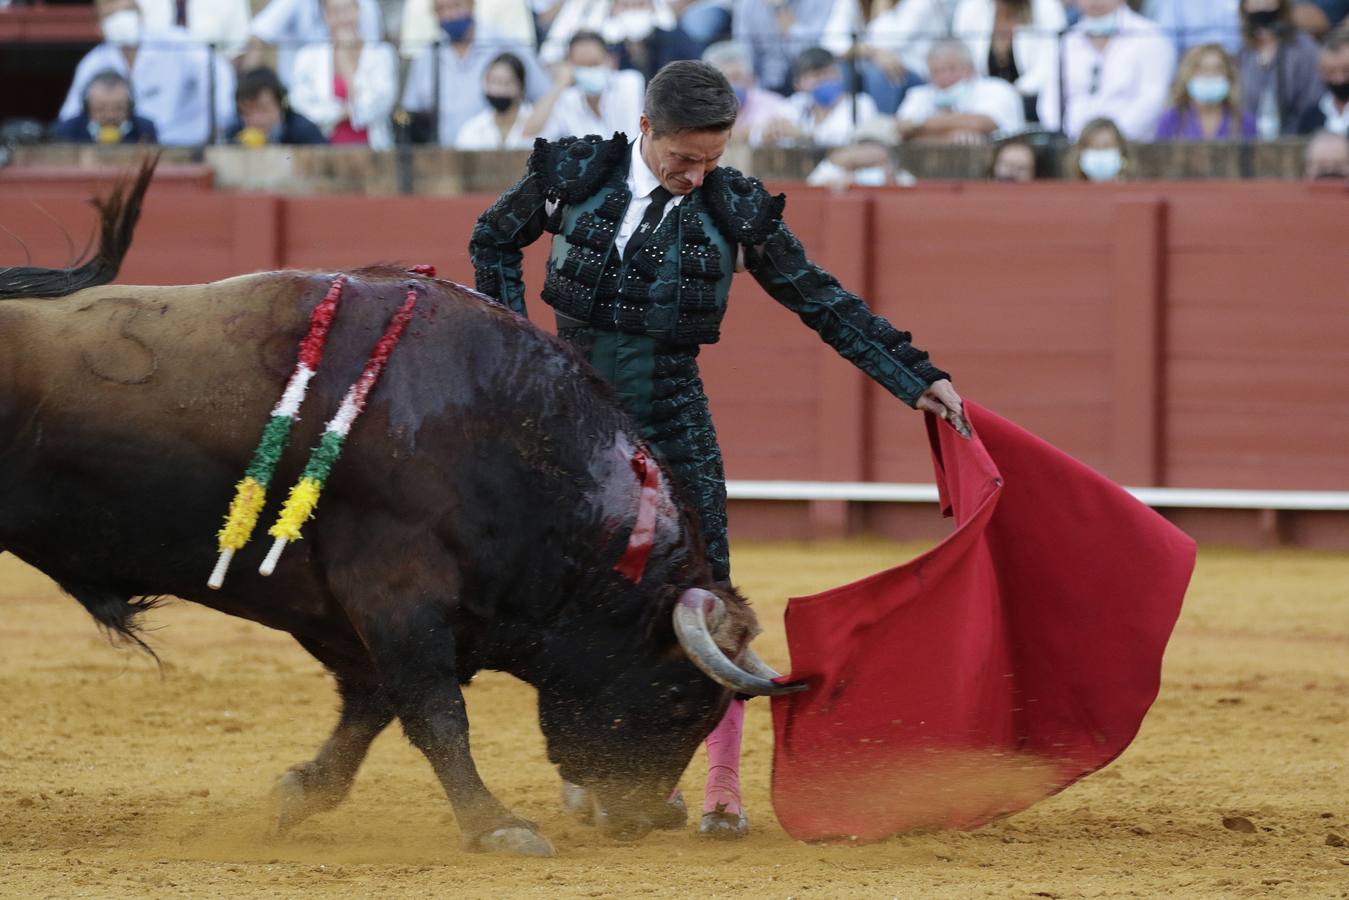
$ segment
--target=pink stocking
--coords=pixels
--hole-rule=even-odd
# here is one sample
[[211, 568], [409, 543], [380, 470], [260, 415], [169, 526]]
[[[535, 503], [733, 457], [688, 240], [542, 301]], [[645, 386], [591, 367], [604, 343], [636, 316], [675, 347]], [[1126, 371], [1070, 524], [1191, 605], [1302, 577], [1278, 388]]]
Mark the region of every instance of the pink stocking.
[[745, 708], [745, 700], [733, 700], [721, 721], [706, 739], [708, 769], [703, 808], [704, 813], [715, 811], [720, 807], [721, 811], [735, 815], [741, 811], [740, 788], [738, 773]]

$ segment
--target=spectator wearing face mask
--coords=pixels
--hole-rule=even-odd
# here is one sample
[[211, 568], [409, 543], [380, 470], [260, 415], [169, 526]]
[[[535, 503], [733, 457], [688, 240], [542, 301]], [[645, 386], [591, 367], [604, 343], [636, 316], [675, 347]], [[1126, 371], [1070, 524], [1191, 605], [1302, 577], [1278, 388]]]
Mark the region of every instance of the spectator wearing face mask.
[[232, 60], [244, 53], [248, 42], [251, 11], [248, 0], [138, 0], [147, 28], [160, 29], [175, 26], [185, 28], [194, 40], [214, 46], [216, 50]]
[[296, 56], [290, 95], [294, 108], [321, 128], [332, 145], [365, 144], [376, 150], [390, 149], [394, 145], [390, 115], [398, 99], [398, 59], [395, 49], [388, 42], [364, 42], [359, 35], [359, 8], [357, 0], [321, 0], [330, 41], [305, 46]]
[[1052, 168], [1046, 154], [1034, 146], [1025, 138], [1013, 137], [998, 142], [994, 154], [988, 173], [988, 178], [994, 181], [1006, 183], [1026, 183], [1051, 177]]
[[526, 70], [526, 98], [537, 104], [549, 87], [550, 80], [530, 48], [475, 23], [473, 0], [435, 0], [435, 9], [446, 43], [425, 47], [410, 65], [403, 97], [403, 106], [410, 113], [436, 113], [438, 140], [443, 146], [452, 147], [465, 123], [489, 107], [481, 87], [486, 69], [501, 53], [510, 53], [522, 61]]
[[889, 117], [877, 116], [858, 128], [851, 144], [832, 149], [807, 177], [807, 184], [845, 190], [851, 187], [911, 186], [916, 183], [915, 176], [897, 165], [894, 154], [899, 142], [899, 135], [895, 120]]
[[1323, 130], [1349, 137], [1349, 27], [1341, 27], [1327, 37], [1321, 51], [1319, 61], [1320, 74], [1325, 86], [1325, 92], [1316, 104], [1307, 109], [1298, 122], [1298, 134], [1309, 134]]
[[610, 16], [599, 32], [615, 54], [618, 68], [637, 70], [648, 80], [666, 64], [676, 60], [697, 58], [701, 50], [678, 26], [675, 18], [665, 0], [612, 0]]
[[1070, 152], [1067, 163], [1071, 179], [1103, 183], [1124, 181], [1130, 174], [1130, 154], [1125, 136], [1114, 122], [1106, 118], [1099, 118], [1085, 124], [1078, 140]]
[[1014, 86], [1023, 99], [1025, 118], [1033, 120], [1037, 117], [1036, 106], [1038, 98], [1050, 80], [1056, 80], [1059, 74], [1055, 66], [1055, 49], [1059, 34], [1068, 24], [1062, 0], [960, 0], [954, 13], [953, 33], [967, 44], [979, 75], [1004, 79]]
[[1252, 139], [1256, 134], [1254, 117], [1242, 111], [1236, 79], [1236, 63], [1219, 44], [1204, 44], [1190, 49], [1181, 61], [1171, 93], [1171, 106], [1162, 116], [1156, 135], [1157, 141], [1190, 141]]
[[227, 135], [229, 142], [248, 147], [259, 147], [267, 145], [321, 145], [327, 143], [327, 139], [317, 125], [292, 109], [289, 105], [287, 91], [274, 70], [263, 66], [245, 72], [240, 76], [236, 93], [237, 120]]
[[851, 95], [847, 93], [842, 69], [834, 55], [824, 48], [817, 47], [802, 51], [795, 60], [793, 81], [796, 91], [788, 100], [782, 116], [767, 123], [760, 136], [762, 143], [772, 145], [801, 145], [821, 147], [841, 147], [853, 142], [855, 130], [879, 115], [874, 102], [866, 93]]
[[[254, 17], [250, 26], [250, 43], [243, 62], [243, 68], [253, 68], [265, 64], [267, 45], [276, 47], [276, 70], [284, 84], [291, 85], [295, 58], [300, 49], [308, 44], [324, 43], [330, 40], [321, 0], [272, 0]], [[383, 39], [383, 23], [378, 3], [374, 0], [359, 0], [359, 33], [362, 40], [374, 43]]]
[[[475, 23], [485, 30], [517, 44], [533, 48], [538, 44], [533, 3], [528, 0], [480, 0], [474, 7], [473, 16]], [[400, 53], [409, 60], [413, 59], [427, 47], [444, 38], [433, 0], [405, 0], [399, 15], [398, 37]]]
[[1171, 39], [1180, 55], [1201, 44], [1219, 44], [1228, 52], [1234, 54], [1241, 48], [1241, 33], [1239, 6], [1240, 0], [1144, 0], [1141, 13], [1156, 22]]
[[525, 131], [525, 124], [533, 108], [525, 99], [526, 73], [524, 64], [517, 56], [507, 53], [499, 56], [490, 63], [484, 74], [483, 89], [488, 108], [468, 120], [460, 130], [454, 145], [455, 149], [472, 151], [530, 149], [534, 136]]
[[85, 90], [83, 106], [79, 115], [59, 122], [53, 129], [52, 138], [56, 142], [73, 143], [122, 144], [157, 143], [158, 139], [154, 123], [148, 119], [135, 115], [133, 95], [129, 82], [116, 71], [108, 70], [95, 75]]
[[1071, 139], [1077, 138], [1088, 121], [1109, 116], [1129, 139], [1151, 140], [1166, 104], [1176, 62], [1175, 47], [1155, 23], [1131, 11], [1122, 0], [1077, 0], [1083, 17], [1067, 31], [1056, 54], [1062, 53], [1062, 77], [1046, 84], [1038, 102], [1039, 120], [1049, 130], [1061, 130]]
[[1322, 131], [1313, 135], [1306, 148], [1304, 163], [1304, 177], [1308, 180], [1349, 181], [1349, 138], [1332, 132]]
[[1296, 133], [1302, 113], [1316, 103], [1323, 90], [1317, 67], [1318, 49], [1317, 43], [1294, 26], [1292, 0], [1241, 0], [1243, 44], [1238, 56], [1239, 79], [1244, 112], [1255, 116], [1259, 138], [1267, 140]]
[[703, 61], [713, 66], [723, 74], [731, 85], [739, 105], [739, 113], [732, 131], [731, 140], [757, 146], [761, 144], [764, 127], [771, 121], [787, 116], [786, 99], [778, 93], [761, 88], [754, 77], [751, 56], [747, 48], [733, 40], [712, 44], [703, 54]]
[[536, 105], [524, 129], [553, 141], [566, 136], [637, 134], [644, 101], [645, 81], [639, 72], [629, 70], [617, 71], [613, 57], [600, 34], [584, 31], [572, 36], [565, 64], [557, 66], [554, 86]]
[[159, 29], [145, 26], [136, 0], [97, 0], [95, 7], [105, 40], [80, 60], [58, 118], [73, 119], [82, 112], [86, 88], [96, 75], [111, 70], [131, 83], [137, 112], [154, 123], [161, 143], [169, 145], [202, 145], [214, 139], [213, 129], [222, 132], [233, 113], [234, 72], [220, 55], [211, 55], [206, 47], [192, 40], [184, 29], [174, 27]]
[[982, 143], [996, 133], [1012, 133], [1024, 129], [1024, 107], [1019, 93], [1005, 80], [977, 76], [968, 47], [961, 41], [953, 39], [934, 43], [928, 55], [929, 84], [911, 89], [897, 112], [900, 133], [905, 140], [942, 141], [956, 143]]

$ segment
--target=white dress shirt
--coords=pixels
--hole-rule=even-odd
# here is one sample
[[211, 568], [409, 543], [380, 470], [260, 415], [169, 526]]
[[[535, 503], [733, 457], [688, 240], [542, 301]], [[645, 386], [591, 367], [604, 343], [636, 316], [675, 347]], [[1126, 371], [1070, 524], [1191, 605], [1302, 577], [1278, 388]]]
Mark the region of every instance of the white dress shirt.
[[454, 142], [454, 149], [469, 151], [498, 150], [517, 150], [530, 149], [533, 145], [533, 137], [523, 135], [523, 126], [532, 111], [532, 105], [525, 101], [519, 108], [512, 126], [504, 142], [495, 120], [495, 111], [489, 107], [471, 118], [462, 126]]
[[897, 120], [921, 124], [939, 113], [957, 113], [983, 115], [991, 118], [996, 124], [998, 134], [1007, 134], [1023, 130], [1025, 126], [1024, 104], [1018, 91], [1003, 79], [980, 77], [969, 80], [956, 105], [947, 109], [940, 108], [937, 102], [939, 93], [931, 84], [910, 88], [896, 113]]
[[1328, 92], [1323, 95], [1318, 104], [1319, 108], [1325, 117], [1323, 129], [1349, 138], [1349, 104], [1342, 110], [1337, 108], [1335, 98]]
[[398, 99], [398, 56], [390, 43], [364, 43], [359, 56], [356, 71], [347, 86], [347, 100], [337, 99], [334, 90], [334, 55], [332, 45], [327, 43], [311, 44], [301, 49], [296, 55], [289, 97], [293, 109], [317, 124], [327, 137], [343, 119], [348, 119], [354, 129], [367, 129], [369, 145], [374, 151], [393, 148], [393, 133], [390, 117]]
[[598, 113], [592, 109], [583, 91], [577, 86], [570, 87], [561, 92], [541, 133], [542, 137], [553, 140], [568, 136], [582, 136], [595, 134], [607, 137], [620, 132], [630, 136], [639, 133], [639, 122], [644, 104], [645, 81], [641, 73], [631, 70], [612, 71], [608, 85], [600, 96]]
[[[277, 47], [277, 74], [285, 85], [290, 85], [296, 55], [302, 47], [309, 44], [326, 42], [330, 39], [323, 14], [321, 0], [270, 0], [266, 7], [253, 16], [249, 34]], [[359, 7], [359, 35], [364, 42], [375, 43], [383, 40], [383, 22], [377, 0], [357, 0]]]
[[72, 118], [81, 112], [84, 94], [90, 81], [102, 71], [113, 70], [129, 80], [132, 86], [137, 114], [154, 121], [160, 143], [167, 145], [201, 145], [210, 141], [210, 109], [214, 99], [216, 130], [223, 131], [234, 118], [234, 71], [221, 54], [210, 54], [205, 46], [191, 38], [186, 30], [179, 28], [155, 29], [146, 25], [135, 57], [133, 66], [129, 66], [122, 48], [106, 43], [95, 46], [77, 65], [71, 87], [59, 113], [59, 119]]
[[927, 54], [933, 43], [951, 35], [957, 0], [900, 0], [896, 5], [872, 19], [866, 30], [865, 43], [898, 55], [907, 70], [926, 78], [928, 73]]
[[[551, 80], [539, 64], [532, 50], [505, 37], [475, 25], [472, 42], [462, 55], [450, 44], [444, 43], [427, 47], [414, 59], [409, 68], [403, 96], [403, 107], [410, 112], [425, 113], [435, 111], [437, 92], [439, 93], [438, 140], [443, 147], [452, 147], [463, 125], [480, 112], [489, 108], [484, 97], [483, 76], [491, 61], [505, 51], [521, 58], [526, 70], [525, 96], [534, 102], [548, 90]], [[439, 60], [439, 76], [435, 68]]]
[[[1167, 106], [1169, 90], [1176, 64], [1175, 46], [1155, 23], [1122, 6], [1118, 10], [1120, 31], [1106, 43], [1104, 50], [1098, 50], [1087, 36], [1080, 21], [1063, 39], [1065, 103], [1062, 129], [1071, 140], [1076, 140], [1087, 122], [1099, 117], [1112, 119], [1129, 140], [1152, 140], [1159, 120]], [[1060, 129], [1060, 96], [1058, 79], [1051, 79], [1040, 95], [1038, 104], [1039, 119], [1046, 129]]]
[[[1035, 96], [1042, 92], [1049, 81], [1058, 79], [1055, 50], [1059, 35], [1068, 25], [1062, 0], [1031, 0], [1031, 22], [1015, 26], [1013, 31], [1012, 54], [1019, 76], [1015, 84], [1016, 89], [1025, 96]], [[954, 14], [953, 31], [969, 47], [977, 73], [987, 76], [990, 48], [996, 13], [996, 0], [960, 0]]]
[[[217, 50], [232, 58], [242, 55], [247, 43], [251, 11], [247, 0], [188, 0], [186, 10], [186, 28], [193, 39], [215, 45]], [[174, 0], [137, 0], [145, 25], [158, 29], [168, 28], [176, 25], [176, 5]]]

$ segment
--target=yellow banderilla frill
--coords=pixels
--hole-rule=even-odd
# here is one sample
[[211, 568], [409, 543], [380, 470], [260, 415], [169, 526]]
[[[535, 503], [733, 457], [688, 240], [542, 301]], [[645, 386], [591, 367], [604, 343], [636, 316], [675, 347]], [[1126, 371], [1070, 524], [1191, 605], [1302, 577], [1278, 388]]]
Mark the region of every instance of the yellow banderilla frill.
[[252, 534], [265, 504], [266, 488], [249, 475], [237, 482], [235, 495], [230, 505], [224, 525], [218, 533], [220, 551], [240, 549], [246, 545]]
[[300, 539], [303, 524], [311, 518], [318, 503], [322, 489], [322, 483], [312, 478], [301, 478], [292, 488], [276, 522], [268, 532], [273, 537], [292, 542]]

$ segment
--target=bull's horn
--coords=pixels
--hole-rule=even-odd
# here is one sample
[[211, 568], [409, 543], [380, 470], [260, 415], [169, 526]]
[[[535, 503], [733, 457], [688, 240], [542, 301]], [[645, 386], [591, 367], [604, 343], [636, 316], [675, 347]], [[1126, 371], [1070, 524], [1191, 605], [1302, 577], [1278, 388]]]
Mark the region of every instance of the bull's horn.
[[[776, 696], [797, 692], [806, 688], [805, 684], [778, 684], [763, 675], [746, 671], [729, 658], [713, 639], [707, 620], [708, 613], [717, 609], [724, 601], [707, 590], [695, 589], [686, 590], [674, 608], [673, 621], [677, 639], [695, 666], [716, 682], [739, 693], [755, 696]], [[771, 672], [751, 651], [748, 658], [754, 660], [750, 664]]]
[[764, 662], [752, 648], [747, 647], [743, 652], [741, 660], [740, 667], [751, 674], [771, 680], [778, 679], [782, 675]]

